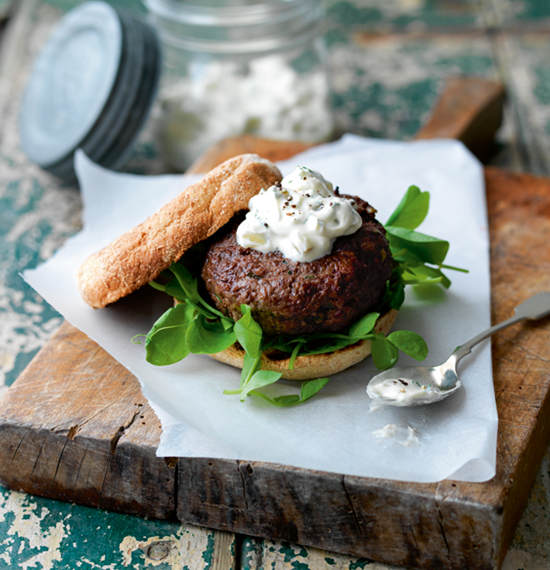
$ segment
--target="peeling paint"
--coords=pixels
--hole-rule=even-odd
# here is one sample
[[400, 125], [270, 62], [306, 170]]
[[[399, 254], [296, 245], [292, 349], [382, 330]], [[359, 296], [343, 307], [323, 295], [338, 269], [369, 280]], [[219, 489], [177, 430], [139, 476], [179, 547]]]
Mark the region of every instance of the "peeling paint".
[[78, 565], [80, 567], [82, 567], [82, 563], [88, 564], [90, 568], [96, 569], [99, 570], [117, 570], [117, 565], [114, 563], [107, 565], [101, 565], [93, 562], [84, 557], [83, 557]]
[[[211, 541], [214, 535], [214, 531], [205, 530], [182, 526], [175, 534], [149, 537], [145, 540], [139, 540], [132, 536], [126, 536], [120, 544], [119, 549], [122, 556], [122, 567], [143, 568], [163, 566], [169, 569], [181, 569], [184, 565], [190, 568], [204, 568], [208, 566], [212, 554], [207, 555]], [[155, 560], [147, 555], [150, 551], [150, 547], [156, 543], [163, 543], [170, 546], [169, 554], [161, 559]]]
[[[15, 564], [12, 558], [14, 545], [19, 541], [19, 549], [17, 554], [27, 553], [24, 561], [18, 556], [17, 565], [24, 570], [31, 568], [40, 568], [44, 570], [50, 570], [54, 568], [54, 563], [62, 559], [60, 548], [63, 540], [67, 535], [63, 521], [59, 521], [44, 529], [44, 519], [51, 513], [46, 507], [39, 508], [37, 503], [30, 501], [27, 495], [16, 492], [12, 492], [6, 496], [0, 493], [0, 522], [4, 522], [9, 518], [11, 522], [7, 532], [8, 537], [13, 537], [13, 542], [0, 555], [7, 564]], [[38, 552], [28, 557], [29, 550]], [[2, 544], [6, 543], [6, 539]]]
[[441, 36], [438, 41], [396, 37], [382, 41], [378, 39], [364, 41], [359, 45], [339, 45], [332, 48], [330, 58], [333, 71], [334, 98], [338, 128], [345, 132], [353, 132], [360, 135], [401, 140], [411, 138], [427, 119], [447, 77], [459, 75], [474, 75], [494, 79], [495, 73], [491, 41], [485, 36], [470, 37], [467, 42], [454, 36]]
[[243, 551], [246, 555], [242, 560], [242, 570], [258, 570], [262, 568], [272, 570], [329, 570], [362, 570], [366, 568], [370, 570], [406, 570], [401, 567], [376, 562], [366, 559], [332, 553], [322, 550], [268, 540], [255, 539], [246, 537], [243, 546]]
[[[217, 531], [203, 529], [174, 522], [151, 520], [45, 499], [0, 488], [0, 568], [20, 568], [24, 570], [92, 569], [97, 570], [114, 570], [152, 568], [163, 570], [181, 570], [185, 565], [192, 569], [209, 567], [213, 561], [212, 541], [216, 542]], [[167, 545], [171, 547], [167, 556], [160, 559], [155, 558]], [[229, 564], [223, 567], [229, 569], [233, 566]]]

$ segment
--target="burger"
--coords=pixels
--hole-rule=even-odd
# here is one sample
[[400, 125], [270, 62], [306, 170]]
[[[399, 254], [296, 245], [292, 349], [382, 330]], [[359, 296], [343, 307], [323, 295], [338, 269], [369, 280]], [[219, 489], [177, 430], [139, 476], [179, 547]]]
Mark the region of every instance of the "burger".
[[160, 317], [146, 338], [147, 360], [156, 365], [173, 364], [191, 353], [203, 353], [242, 370], [241, 387], [226, 393], [261, 395], [258, 389], [281, 378], [315, 381], [300, 396], [282, 397], [273, 402], [284, 405], [303, 402], [329, 380], [325, 377], [344, 370], [372, 354], [376, 367], [388, 368], [398, 360], [398, 348], [420, 360], [428, 353], [423, 338], [408, 330], [389, 333], [404, 298], [403, 288], [407, 282], [448, 282], [441, 272], [442, 251], [434, 261], [420, 245], [408, 214], [426, 201], [418, 189], [409, 191], [392, 216], [393, 224], [385, 227], [375, 218], [376, 210], [363, 199], [341, 193], [319, 173], [301, 166], [284, 179], [275, 164], [249, 153], [224, 162], [145, 221], [87, 259], [78, 270], [77, 281], [83, 299], [93, 308], [103, 308], [148, 283], [175, 298], [175, 306]]

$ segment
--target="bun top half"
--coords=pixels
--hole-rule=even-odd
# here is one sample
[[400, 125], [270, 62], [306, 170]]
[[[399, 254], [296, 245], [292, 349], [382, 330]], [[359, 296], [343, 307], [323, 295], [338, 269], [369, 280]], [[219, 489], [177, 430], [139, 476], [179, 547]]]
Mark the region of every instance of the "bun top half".
[[198, 182], [187, 188], [171, 201], [142, 223], [122, 235], [100, 251], [90, 256], [80, 267], [77, 273], [77, 285], [84, 300], [94, 308], [102, 308], [126, 296], [156, 278], [194, 245], [206, 239], [227, 223], [238, 212], [247, 209], [249, 200], [263, 188], [267, 188], [282, 180], [282, 175], [273, 163], [254, 154], [244, 154], [228, 160], [214, 169]]

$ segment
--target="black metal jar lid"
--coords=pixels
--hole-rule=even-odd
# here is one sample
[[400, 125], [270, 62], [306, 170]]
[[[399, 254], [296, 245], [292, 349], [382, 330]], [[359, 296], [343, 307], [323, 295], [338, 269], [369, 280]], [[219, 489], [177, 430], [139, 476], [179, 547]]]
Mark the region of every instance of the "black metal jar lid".
[[74, 153], [79, 147], [96, 163], [115, 170], [123, 165], [138, 135], [146, 121], [157, 91], [161, 66], [160, 44], [155, 31], [150, 25], [114, 8], [105, 2], [94, 1], [84, 3], [66, 14], [36, 60], [23, 100], [20, 118], [20, 132], [22, 148], [31, 161], [63, 180], [72, 181], [75, 177], [73, 162]]

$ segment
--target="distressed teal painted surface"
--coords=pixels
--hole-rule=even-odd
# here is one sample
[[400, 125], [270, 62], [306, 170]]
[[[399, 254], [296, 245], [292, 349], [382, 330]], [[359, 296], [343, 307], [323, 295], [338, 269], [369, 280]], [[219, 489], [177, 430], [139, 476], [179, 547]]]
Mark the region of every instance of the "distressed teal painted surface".
[[514, 14], [517, 19], [521, 21], [539, 21], [542, 19], [550, 19], [550, 3], [545, 0], [509, 0], [509, 4], [508, 8], [512, 14]]
[[48, 570], [91, 568], [106, 570], [117, 570], [125, 568], [154, 568], [158, 570], [179, 570], [183, 568], [210, 568], [213, 563], [215, 539], [215, 532], [172, 522], [149, 520], [122, 514], [102, 511], [73, 504], [34, 497], [0, 488], [0, 569], [33, 568]]
[[537, 99], [540, 104], [545, 105], [550, 105], [550, 61], [549, 65], [545, 67], [538, 67], [534, 69], [534, 73], [536, 77], [537, 82], [534, 88], [533, 92]]
[[407, 38], [392, 43], [369, 40], [350, 46], [334, 45], [331, 52], [331, 60], [334, 73], [334, 99], [338, 122], [342, 130], [366, 136], [403, 140], [410, 139], [426, 120], [444, 84], [446, 78], [459, 75], [470, 75], [494, 78], [497, 72], [490, 41], [481, 34], [465, 42], [453, 37], [439, 37], [437, 47], [428, 39]]
[[327, 0], [325, 4], [327, 9], [327, 38], [329, 45], [352, 42], [354, 33], [366, 31], [377, 33], [385, 32], [424, 31], [433, 28], [451, 30], [456, 30], [481, 27], [486, 19], [485, 13], [489, 8], [475, 0], [451, 0], [447, 1], [429, 0], [386, 0], [382, 1], [374, 0]]
[[12, 176], [8, 175], [0, 189], [0, 283], [3, 301], [0, 305], [0, 317], [2, 324], [0, 328], [0, 369], [7, 370], [3, 384], [8, 385], [12, 383], [53, 331], [62, 323], [58, 313], [42, 300], [21, 278], [20, 273], [25, 269], [34, 267], [52, 254], [47, 242], [62, 244], [71, 233], [52, 228], [55, 219], [52, 215], [52, 208], [44, 206], [49, 200], [40, 182], [36, 179], [24, 184], [18, 179], [16, 169]]
[[360, 29], [383, 29], [388, 30], [405, 28], [418, 29], [424, 29], [430, 27], [458, 27], [473, 26], [477, 24], [481, 8], [480, 3], [475, 0], [387, 0], [383, 2], [376, 0], [353, 1], [349, 0], [330, 0], [326, 3], [328, 13], [333, 23], [349, 30], [356, 31]]
[[[121, 8], [133, 14], [146, 15], [146, 10], [142, 1], [140, 0], [109, 0], [108, 3], [117, 8]], [[80, 1], [76, 0], [46, 0], [46, 3], [64, 12], [69, 10], [80, 4], [84, 3], [84, 0]]]
[[243, 537], [241, 563], [242, 570], [362, 570], [366, 568], [370, 570], [390, 570], [394, 568], [398, 570], [398, 567], [377, 563], [371, 560], [332, 553], [317, 549], [287, 543], [248, 537]]

